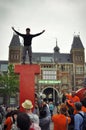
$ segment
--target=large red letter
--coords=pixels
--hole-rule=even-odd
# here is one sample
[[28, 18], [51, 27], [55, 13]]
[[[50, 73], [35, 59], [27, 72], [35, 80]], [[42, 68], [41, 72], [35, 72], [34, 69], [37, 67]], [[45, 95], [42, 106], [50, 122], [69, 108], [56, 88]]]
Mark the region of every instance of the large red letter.
[[39, 74], [40, 72], [40, 66], [38, 65], [32, 64], [34, 65], [15, 65], [15, 73], [19, 73], [20, 75], [20, 100], [19, 98], [20, 102], [19, 100], [20, 104], [19, 102], [20, 106], [20, 110], [22, 111], [23, 110], [21, 106], [22, 102], [24, 102], [26, 98], [27, 99], [28, 99], [32, 101], [33, 105], [34, 105], [35, 90], [35, 74]]

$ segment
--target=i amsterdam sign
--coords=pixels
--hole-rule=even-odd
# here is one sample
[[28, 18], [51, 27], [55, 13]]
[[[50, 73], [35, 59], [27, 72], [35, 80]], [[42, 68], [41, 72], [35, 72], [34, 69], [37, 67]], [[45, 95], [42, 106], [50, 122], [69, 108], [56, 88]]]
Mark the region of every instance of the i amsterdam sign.
[[38, 83], [41, 84], [60, 84], [62, 82], [59, 80], [39, 80]]

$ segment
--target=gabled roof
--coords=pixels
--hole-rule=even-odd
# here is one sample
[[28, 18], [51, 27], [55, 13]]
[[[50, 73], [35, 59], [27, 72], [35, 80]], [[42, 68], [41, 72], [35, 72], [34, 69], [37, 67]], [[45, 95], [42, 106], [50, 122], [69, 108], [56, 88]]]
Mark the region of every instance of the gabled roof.
[[0, 60], [0, 64], [8, 64], [8, 60]]
[[72, 45], [71, 49], [84, 49], [84, 47], [81, 40], [79, 35], [75, 35], [77, 36], [74, 36]]
[[[51, 63], [49, 62], [63, 63], [72, 63], [71, 58], [71, 54], [61, 53], [32, 53], [32, 58], [33, 62], [38, 62], [36, 61], [41, 62], [46, 62], [44, 61]], [[28, 55], [26, 59], [27, 59], [28, 62]]]
[[71, 55], [66, 53], [60, 53], [57, 57], [59, 63], [71, 63], [72, 62], [71, 59]]
[[20, 40], [18, 35], [17, 34], [13, 34], [12, 41], [11, 39], [10, 46], [21, 46]]

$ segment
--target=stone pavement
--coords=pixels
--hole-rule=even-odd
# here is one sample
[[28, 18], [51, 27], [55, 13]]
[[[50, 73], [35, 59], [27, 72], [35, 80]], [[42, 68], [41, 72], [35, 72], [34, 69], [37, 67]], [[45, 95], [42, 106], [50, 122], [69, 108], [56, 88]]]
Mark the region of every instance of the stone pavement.
[[[51, 120], [50, 129], [51, 130], [53, 130], [53, 122]], [[56, 114], [57, 112], [57, 107], [55, 107], [54, 110], [53, 114]]]
[[53, 122], [51, 120], [50, 129], [51, 130], [53, 130]]

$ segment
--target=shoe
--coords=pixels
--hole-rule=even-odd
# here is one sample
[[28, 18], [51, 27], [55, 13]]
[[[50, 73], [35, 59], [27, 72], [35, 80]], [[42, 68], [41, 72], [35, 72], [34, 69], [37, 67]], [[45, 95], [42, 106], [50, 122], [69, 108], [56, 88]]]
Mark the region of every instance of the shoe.
[[21, 63], [24, 65], [25, 65], [25, 62]]
[[29, 63], [32, 64], [32, 62]]

